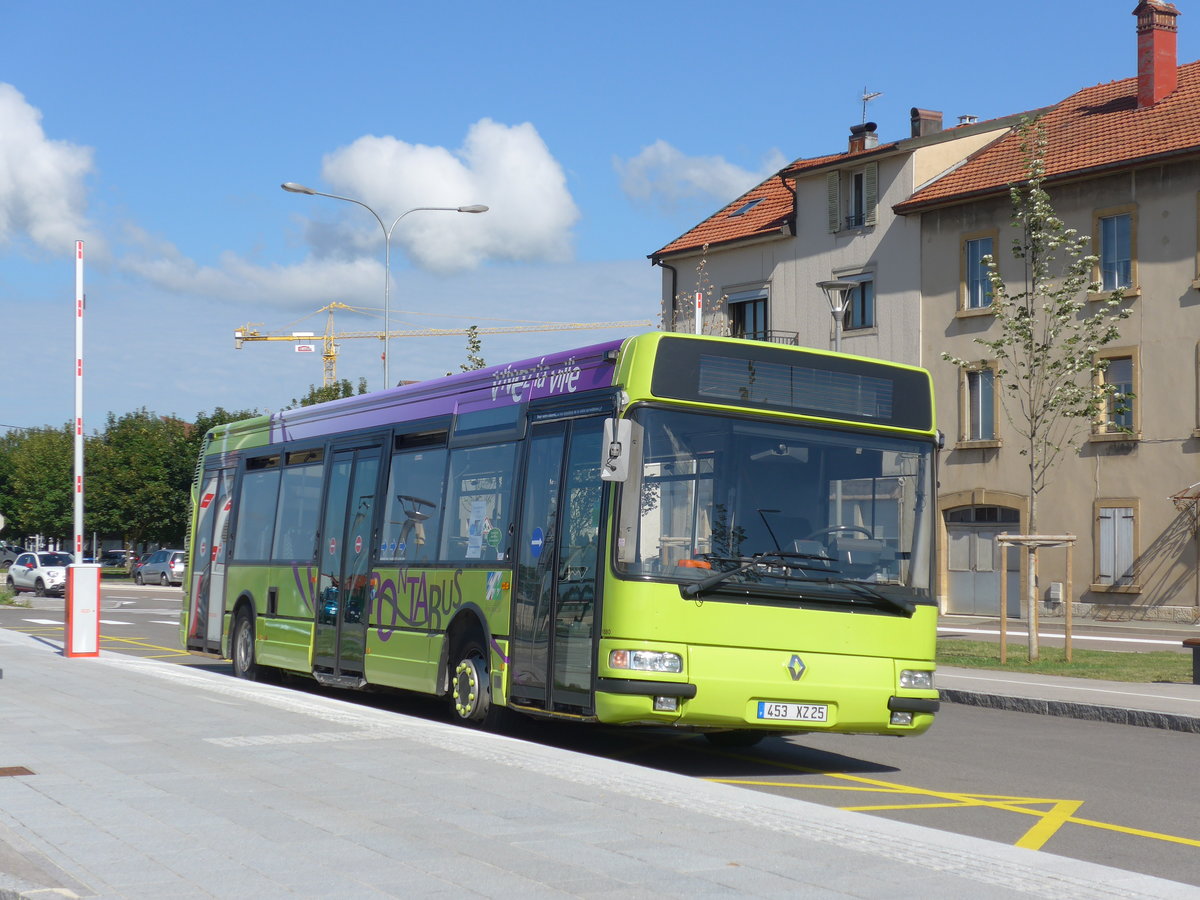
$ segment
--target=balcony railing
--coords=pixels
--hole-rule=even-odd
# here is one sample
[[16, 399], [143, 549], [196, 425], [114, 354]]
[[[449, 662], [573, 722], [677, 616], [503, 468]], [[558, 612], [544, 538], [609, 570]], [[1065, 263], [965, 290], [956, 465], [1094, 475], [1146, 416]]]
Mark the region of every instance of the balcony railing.
[[771, 330], [743, 332], [735, 332], [733, 336], [741, 339], [799, 346], [798, 332], [794, 332]]

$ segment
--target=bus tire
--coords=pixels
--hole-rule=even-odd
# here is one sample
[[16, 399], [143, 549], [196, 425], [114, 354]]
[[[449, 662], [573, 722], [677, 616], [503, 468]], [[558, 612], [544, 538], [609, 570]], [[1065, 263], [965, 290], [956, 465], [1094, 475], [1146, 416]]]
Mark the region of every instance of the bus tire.
[[255, 652], [255, 635], [253, 617], [244, 606], [236, 615], [231, 640], [230, 649], [233, 672], [237, 677], [253, 681], [264, 681], [264, 668], [257, 663]]
[[756, 745], [766, 737], [766, 732], [744, 729], [746, 730], [737, 730], [714, 732], [706, 732], [705, 737], [713, 746], [725, 749], [742, 749], [751, 747]]
[[468, 639], [452, 657], [457, 661], [451, 673], [449, 700], [456, 722], [473, 727], [492, 728], [499, 724], [502, 711], [493, 706], [487, 652], [478, 639]]

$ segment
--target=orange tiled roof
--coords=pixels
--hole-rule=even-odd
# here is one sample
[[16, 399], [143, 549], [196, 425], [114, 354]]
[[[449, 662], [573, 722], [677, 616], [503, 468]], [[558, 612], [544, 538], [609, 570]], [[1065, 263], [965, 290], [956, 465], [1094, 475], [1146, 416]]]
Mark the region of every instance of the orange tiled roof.
[[[705, 245], [721, 244], [740, 239], [778, 233], [783, 226], [791, 221], [794, 205], [792, 192], [777, 173], [739, 197], [722, 209], [650, 256], [654, 259], [680, 251], [699, 249]], [[755, 200], [760, 201], [742, 214], [735, 216], [731, 215]]]
[[[784, 180], [828, 164], [889, 151], [897, 145], [893, 142], [864, 150], [796, 160], [650, 256], [653, 261], [673, 253], [698, 250], [706, 245], [714, 246], [740, 240], [779, 234], [784, 225], [792, 223], [795, 213], [793, 192]], [[754, 200], [762, 200], [751, 209], [740, 215], [731, 215]]]
[[[1138, 79], [1134, 77], [1082, 89], [1047, 111], [1041, 119], [1046, 131], [1045, 165], [1047, 181], [1108, 169], [1124, 167], [1161, 157], [1200, 150], [1200, 60], [1178, 67], [1178, 88], [1151, 107], [1137, 108]], [[1009, 184], [1025, 180], [1026, 172], [1018, 134], [1014, 132], [970, 157], [962, 166], [921, 190], [894, 208], [897, 213], [908, 213], [1006, 191]]]

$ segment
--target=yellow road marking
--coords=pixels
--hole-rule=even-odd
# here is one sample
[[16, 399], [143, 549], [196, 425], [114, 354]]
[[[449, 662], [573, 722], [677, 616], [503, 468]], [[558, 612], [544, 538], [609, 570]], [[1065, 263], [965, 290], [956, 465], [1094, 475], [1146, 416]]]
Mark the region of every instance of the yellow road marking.
[[1083, 804], [1083, 801], [1059, 801], [1048, 811], [1041, 816], [1036, 824], [1031, 828], [1016, 842], [1015, 846], [1039, 851], [1045, 844], [1072, 816]]
[[[150, 643], [141, 638], [118, 637], [100, 632], [99, 637], [102, 648], [105, 643], [112, 644], [127, 645], [132, 648], [165, 651], [162, 655], [144, 656], [140, 658], [168, 658], [178, 656], [190, 656], [188, 652], [175, 648], [162, 646]], [[33, 636], [62, 635], [65, 625], [56, 626], [40, 626], [36, 628], [29, 628], [9, 627], [8, 629]]]
[[850, 792], [870, 792], [893, 795], [900, 794], [928, 798], [930, 802], [921, 803], [839, 807], [848, 811], [893, 811], [927, 809], [988, 808], [1037, 817], [1038, 821], [1015, 842], [1015, 846], [1039, 851], [1066, 823], [1134, 836], [1200, 848], [1200, 840], [1081, 818], [1074, 815], [1086, 801], [1055, 798], [1038, 798], [939, 791], [793, 764], [764, 760], [741, 755], [736, 758], [782, 769], [827, 777], [851, 784], [805, 784], [747, 779], [707, 779], [719, 783], [764, 787], [786, 787], [798, 790], [840, 790]]

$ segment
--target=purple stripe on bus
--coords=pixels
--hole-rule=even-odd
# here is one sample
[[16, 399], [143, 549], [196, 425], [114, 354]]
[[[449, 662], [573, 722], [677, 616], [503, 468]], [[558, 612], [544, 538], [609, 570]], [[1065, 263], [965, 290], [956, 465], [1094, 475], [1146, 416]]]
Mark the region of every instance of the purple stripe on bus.
[[[565, 396], [612, 385], [614, 366], [605, 356], [621, 346], [621, 339], [590, 346], [389, 389], [272, 414], [270, 442], [303, 439], [456, 413], [493, 409], [555, 396]], [[403, 404], [403, 413], [396, 413], [397, 404]]]

